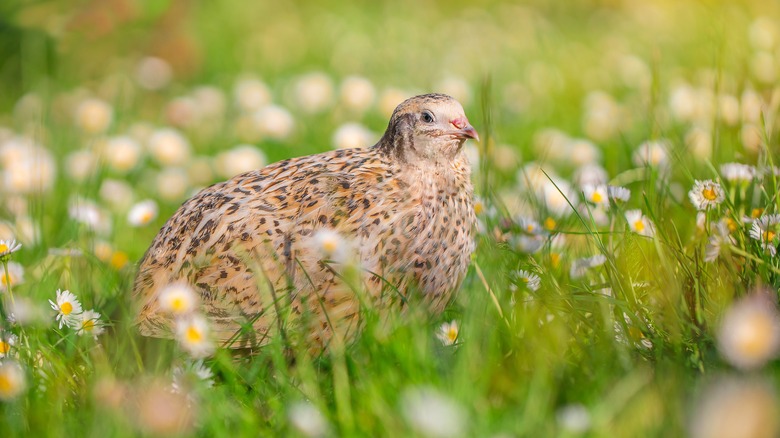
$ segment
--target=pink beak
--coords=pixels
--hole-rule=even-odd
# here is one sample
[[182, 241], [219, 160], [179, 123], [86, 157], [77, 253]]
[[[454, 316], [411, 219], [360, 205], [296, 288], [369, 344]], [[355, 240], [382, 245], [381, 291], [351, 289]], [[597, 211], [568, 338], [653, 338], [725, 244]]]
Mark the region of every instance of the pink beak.
[[458, 117], [450, 122], [454, 127], [459, 130], [454, 133], [457, 138], [466, 139], [473, 139], [479, 142], [479, 136], [476, 130], [470, 125], [465, 117]]

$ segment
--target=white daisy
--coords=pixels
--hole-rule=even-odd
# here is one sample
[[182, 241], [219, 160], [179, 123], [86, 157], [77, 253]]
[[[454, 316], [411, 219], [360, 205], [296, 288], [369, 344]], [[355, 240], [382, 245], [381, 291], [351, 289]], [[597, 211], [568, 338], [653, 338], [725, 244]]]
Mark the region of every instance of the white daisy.
[[722, 175], [724, 179], [733, 183], [750, 183], [757, 175], [757, 169], [753, 166], [740, 163], [727, 163], [720, 166], [721, 175]]
[[8, 261], [7, 266], [8, 271], [7, 275], [4, 268], [0, 267], [0, 290], [8, 290], [9, 285], [13, 287], [24, 282], [24, 268], [18, 263], [12, 261]]
[[141, 201], [132, 206], [128, 213], [127, 218], [128, 223], [133, 227], [137, 227], [149, 224], [152, 221], [157, 217], [159, 209], [157, 203], [151, 199], [148, 199]]
[[535, 291], [539, 289], [540, 285], [540, 277], [534, 273], [524, 270], [519, 270], [514, 273], [514, 277], [515, 277], [519, 285], [524, 285], [527, 289], [531, 291]]
[[539, 235], [544, 231], [538, 222], [532, 218], [528, 217], [519, 217], [518, 220], [518, 225], [523, 233], [534, 235]]
[[18, 338], [15, 334], [1, 330], [0, 331], [0, 359], [10, 356], [18, 341]]
[[606, 261], [606, 257], [602, 254], [598, 254], [591, 257], [577, 259], [573, 261], [570, 270], [570, 277], [573, 279], [581, 278], [586, 274], [589, 269], [603, 265]]
[[190, 313], [196, 309], [198, 302], [198, 298], [191, 287], [184, 283], [174, 283], [165, 287], [160, 293], [158, 298], [161, 309], [175, 315], [185, 315]]
[[725, 193], [720, 184], [711, 180], [706, 180], [702, 181], [696, 180], [694, 186], [689, 193], [690, 200], [697, 210], [706, 210], [719, 204], [725, 200]]
[[316, 406], [309, 402], [300, 401], [290, 406], [288, 412], [289, 421], [303, 436], [310, 437], [319, 437], [326, 436], [329, 429], [329, 425], [327, 420]]
[[615, 201], [627, 202], [630, 198], [631, 193], [630, 190], [624, 187], [616, 186], [608, 186], [607, 190], [609, 198]]
[[583, 188], [583, 193], [586, 201], [594, 204], [603, 206], [607, 207], [609, 203], [608, 187], [605, 185], [585, 185]]
[[56, 319], [59, 323], [59, 328], [62, 328], [63, 324], [70, 326], [75, 326], [78, 322], [78, 316], [82, 311], [82, 306], [74, 294], [67, 290], [63, 291], [59, 289], [56, 292], [56, 302], [49, 299], [52, 309], [58, 312]]
[[756, 369], [777, 356], [780, 351], [780, 313], [770, 296], [758, 293], [744, 298], [734, 303], [725, 314], [718, 333], [718, 349], [725, 359], [734, 366], [743, 369]]
[[193, 362], [189, 362], [183, 366], [178, 366], [173, 369], [172, 388], [174, 392], [183, 393], [188, 393], [188, 391], [196, 387], [202, 387], [209, 388], [214, 385], [214, 375], [211, 369], [204, 365], [203, 360], [198, 360]]
[[705, 248], [705, 253], [704, 262], [714, 262], [721, 254], [727, 244], [736, 244], [734, 238], [730, 236], [728, 226], [725, 221], [720, 221], [713, 225], [713, 234], [708, 238], [708, 242]]
[[0, 260], [8, 260], [11, 254], [19, 250], [23, 246], [15, 241], [17, 240], [0, 240]]
[[313, 243], [316, 250], [322, 258], [342, 263], [349, 259], [351, 248], [347, 241], [337, 232], [329, 228], [320, 228], [313, 236]]
[[749, 234], [751, 238], [760, 242], [761, 248], [772, 256], [775, 256], [777, 251], [778, 239], [780, 236], [780, 214], [772, 214], [763, 216], [754, 221], [750, 230]]
[[91, 335], [95, 338], [104, 331], [104, 323], [100, 320], [101, 314], [92, 310], [88, 310], [83, 312], [75, 318], [75, 321], [72, 327], [76, 330], [78, 335]]
[[459, 327], [457, 322], [458, 321], [454, 320], [450, 322], [445, 322], [441, 324], [436, 333], [437, 338], [445, 345], [447, 346], [455, 344], [457, 342], [459, 334]]
[[468, 416], [466, 411], [460, 404], [431, 387], [417, 387], [404, 390], [401, 397], [401, 410], [405, 418], [412, 428], [421, 436], [441, 438], [448, 437], [455, 437], [464, 434], [468, 427]]
[[654, 225], [649, 219], [644, 216], [641, 210], [630, 210], [625, 212], [625, 217], [631, 231], [644, 236], [651, 237], [654, 235]]
[[26, 378], [24, 370], [16, 361], [9, 360], [0, 363], [0, 400], [7, 401], [15, 398], [25, 390], [26, 386]]
[[187, 317], [181, 318], [176, 321], [176, 337], [181, 347], [191, 355], [196, 358], [200, 358], [208, 356], [212, 354], [214, 350], [214, 345], [211, 340], [210, 335], [210, 330], [207, 320], [202, 315], [194, 314]]
[[663, 167], [667, 162], [667, 150], [669, 147], [669, 142], [666, 140], [657, 140], [655, 141], [647, 141], [641, 144], [635, 151], [632, 158], [635, 165], [640, 166]]

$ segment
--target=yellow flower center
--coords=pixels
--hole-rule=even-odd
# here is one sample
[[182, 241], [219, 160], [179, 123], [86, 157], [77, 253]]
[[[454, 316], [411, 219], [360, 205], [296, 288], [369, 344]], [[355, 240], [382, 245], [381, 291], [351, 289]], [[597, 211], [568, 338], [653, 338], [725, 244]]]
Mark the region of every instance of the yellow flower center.
[[12, 280], [8, 275], [2, 274], [2, 275], [0, 278], [0, 284], [2, 284], [2, 286], [6, 286], [13, 281]]
[[330, 254], [334, 253], [336, 250], [338, 245], [335, 239], [328, 239], [323, 242], [322, 245], [323, 250], [327, 253]]
[[545, 219], [544, 223], [544, 227], [548, 230], [553, 230], [555, 229], [557, 224], [555, 220], [551, 217], [549, 217]]
[[484, 211], [484, 206], [482, 202], [476, 202], [474, 205], [474, 211], [476, 215], [479, 215], [483, 213]]
[[14, 389], [13, 382], [4, 374], [0, 374], [0, 395], [5, 394], [12, 394]]
[[714, 201], [717, 197], [717, 194], [714, 188], [705, 188], [702, 192], [702, 196], [706, 199], [710, 201]]
[[762, 208], [756, 208], [751, 211], [751, 216], [754, 220], [755, 219], [761, 216], [762, 213], [763, 215], [764, 209]]
[[558, 267], [560, 264], [561, 255], [558, 253], [551, 253], [550, 255], [550, 259], [552, 264], [554, 267]]
[[733, 232], [737, 230], [737, 222], [730, 218], [726, 218], [726, 223], [728, 228], [730, 232]]
[[527, 283], [529, 282], [529, 278], [527, 277], [522, 277], [521, 279], [523, 283]]
[[197, 328], [193, 326], [189, 326], [186, 332], [185, 336], [188, 342], [195, 343], [197, 343], [201, 341], [203, 337], [201, 332], [197, 330]]
[[95, 322], [92, 318], [83, 322], [82, 327], [83, 330], [89, 332], [93, 330], [95, 326]]
[[526, 227], [527, 233], [528, 231], [530, 233], [534, 231], [535, 227], [535, 225], [533, 224], [528, 224]]
[[9, 247], [5, 244], [0, 243], [0, 253], [3, 253], [9, 250]]
[[4, 354], [3, 355], [7, 354], [10, 350], [10, 344], [7, 342], [0, 340], [0, 354]]
[[185, 303], [182, 297], [175, 297], [171, 302], [171, 307], [174, 311], [175, 312], [180, 312], [184, 311]]
[[152, 220], [153, 216], [153, 212], [151, 211], [144, 211], [140, 217], [140, 223], [142, 224], [146, 224]]
[[740, 339], [739, 348], [743, 354], [752, 358], [758, 356], [765, 354], [771, 342], [771, 338], [773, 331], [771, 322], [764, 317], [759, 317], [749, 322], [745, 322], [740, 331]]
[[764, 232], [763, 235], [765, 241], [769, 242], [774, 240], [776, 236], [776, 233], [770, 230], [768, 230]]
[[110, 264], [116, 269], [120, 269], [127, 264], [129, 260], [128, 255], [121, 251], [117, 251], [112, 254], [110, 261]]
[[592, 202], [597, 203], [598, 203], [602, 202], [603, 198], [601, 194], [597, 192], [594, 192], [591, 198]]
[[458, 331], [456, 327], [454, 326], [450, 326], [447, 332], [447, 338], [450, 342], [454, 342], [457, 339], [458, 335]]
[[60, 305], [60, 310], [63, 315], [69, 315], [73, 310], [73, 305], [69, 302], [65, 302]]
[[641, 232], [644, 231], [645, 227], [644, 221], [640, 219], [634, 222], [634, 227], [637, 232]]

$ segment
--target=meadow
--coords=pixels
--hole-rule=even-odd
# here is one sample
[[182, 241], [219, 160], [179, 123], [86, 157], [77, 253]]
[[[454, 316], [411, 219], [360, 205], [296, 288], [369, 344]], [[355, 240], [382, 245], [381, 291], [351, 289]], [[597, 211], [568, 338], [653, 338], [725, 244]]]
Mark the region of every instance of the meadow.
[[[9, 1], [0, 8], [0, 436], [242, 436], [621, 437], [625, 436], [772, 437], [780, 435], [778, 387], [780, 258], [779, 160], [776, 127], [780, 105], [780, 4], [761, 1], [506, 1], [288, 2], [96, 1]], [[477, 247], [465, 282], [443, 314], [432, 316], [419, 307], [387, 316], [362, 308], [364, 327], [357, 342], [317, 357], [278, 338], [250, 356], [183, 339], [149, 340], [138, 335], [131, 292], [137, 264], [164, 222], [198, 189], [279, 160], [339, 148], [371, 146], [382, 134], [392, 109], [406, 97], [426, 92], [444, 92], [460, 100], [482, 140], [466, 144], [476, 191]]]

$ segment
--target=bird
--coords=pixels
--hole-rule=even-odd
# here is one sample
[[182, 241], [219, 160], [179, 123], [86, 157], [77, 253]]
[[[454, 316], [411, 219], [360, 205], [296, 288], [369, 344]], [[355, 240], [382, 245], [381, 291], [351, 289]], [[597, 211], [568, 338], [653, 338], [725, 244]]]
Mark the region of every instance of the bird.
[[[469, 122], [460, 103], [449, 95], [433, 93], [408, 98], [397, 106], [382, 137], [371, 147], [335, 150], [281, 161], [205, 188], [184, 203], [163, 226], [140, 261], [132, 293], [138, 308], [136, 323], [142, 336], [172, 338], [174, 317], [161, 308], [158, 297], [167, 284], [187, 284], [200, 297], [200, 308], [210, 325], [212, 338], [226, 348], [253, 348], [263, 346], [276, 336], [294, 337], [313, 351], [325, 351], [332, 345], [343, 345], [354, 340], [362, 328], [361, 309], [370, 304], [381, 314], [395, 308], [402, 311], [414, 301], [435, 315], [441, 313], [465, 278], [475, 246], [473, 234], [475, 219], [470, 166], [463, 147], [468, 139], [480, 140], [477, 131]], [[330, 251], [339, 247], [352, 251]]]

